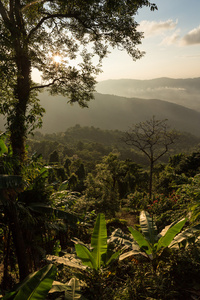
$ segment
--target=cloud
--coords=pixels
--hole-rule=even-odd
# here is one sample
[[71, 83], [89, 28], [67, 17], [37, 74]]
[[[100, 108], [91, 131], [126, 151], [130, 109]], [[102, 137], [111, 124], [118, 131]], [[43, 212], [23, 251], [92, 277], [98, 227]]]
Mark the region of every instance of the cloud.
[[172, 19], [170, 19], [166, 21], [159, 21], [161, 22], [143, 20], [140, 24], [139, 26], [139, 30], [144, 32], [144, 33], [146, 37], [158, 35], [162, 34], [167, 31], [175, 29], [176, 26], [178, 22], [178, 20], [177, 19], [175, 23]]
[[192, 30], [182, 38], [181, 43], [183, 45], [189, 45], [200, 44], [200, 26], [196, 28], [195, 28]]
[[171, 35], [167, 36], [162, 40], [161, 45], [169, 45], [167, 46], [174, 44], [175, 44], [179, 41], [180, 37], [180, 31], [179, 29], [177, 30]]

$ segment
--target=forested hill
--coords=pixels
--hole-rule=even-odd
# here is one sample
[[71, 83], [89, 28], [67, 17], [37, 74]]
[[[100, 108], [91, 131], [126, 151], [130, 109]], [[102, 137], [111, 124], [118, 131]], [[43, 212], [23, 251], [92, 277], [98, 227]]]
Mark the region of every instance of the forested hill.
[[47, 93], [40, 94], [41, 103], [46, 109], [42, 131], [44, 133], [63, 132], [68, 128], [77, 124], [84, 126], [92, 126], [104, 129], [113, 130], [117, 129], [122, 131], [126, 130], [135, 123], [149, 119], [154, 115], [157, 118], [164, 119], [168, 119], [171, 126], [179, 130], [188, 132], [198, 136], [200, 136], [200, 113], [182, 106], [164, 101], [153, 99], [148, 100], [136, 98], [128, 98], [110, 95], [95, 94], [95, 100], [89, 101], [89, 108], [82, 109], [77, 104], [71, 105], [67, 104], [67, 100], [60, 96], [53, 97], [48, 95]]
[[162, 77], [164, 78], [160, 78], [148, 80], [122, 79], [101, 81], [97, 84], [96, 91], [100, 93], [107, 94], [111, 94], [120, 96], [131, 97], [135, 97], [149, 99], [153, 98], [160, 99], [174, 103], [178, 104], [200, 111], [200, 77], [198, 78], [177, 79]]

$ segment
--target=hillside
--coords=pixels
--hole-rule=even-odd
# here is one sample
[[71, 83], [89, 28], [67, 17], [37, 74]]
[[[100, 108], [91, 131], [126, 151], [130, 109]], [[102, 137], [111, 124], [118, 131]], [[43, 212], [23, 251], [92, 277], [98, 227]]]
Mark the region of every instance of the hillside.
[[77, 104], [71, 105], [67, 104], [67, 100], [60, 96], [54, 97], [50, 96], [46, 93], [40, 94], [41, 104], [45, 107], [46, 111], [43, 127], [41, 130], [44, 133], [61, 132], [74, 125], [79, 124], [82, 126], [92, 126], [103, 129], [120, 130], [127, 130], [132, 124], [147, 120], [154, 115], [158, 118], [163, 119], [168, 119], [171, 126], [179, 130], [189, 132], [200, 137], [200, 113], [177, 104], [167, 102], [155, 99], [150, 99], [128, 98], [110, 95], [95, 94], [95, 99], [89, 103], [89, 108], [80, 108]]
[[200, 111], [200, 78], [178, 79], [166, 78], [166, 77], [148, 80], [121, 79], [119, 80], [108, 80], [97, 83], [96, 91], [103, 94], [110, 94], [119, 96], [132, 97], [142, 98], [147, 99], [160, 99], [185, 106], [186, 107]]

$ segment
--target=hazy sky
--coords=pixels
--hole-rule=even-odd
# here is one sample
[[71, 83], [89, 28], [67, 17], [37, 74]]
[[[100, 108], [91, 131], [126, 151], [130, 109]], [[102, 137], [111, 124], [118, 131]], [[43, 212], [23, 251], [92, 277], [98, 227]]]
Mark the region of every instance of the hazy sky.
[[141, 59], [135, 62], [125, 53], [114, 49], [110, 55], [103, 61], [103, 72], [96, 78], [99, 80], [127, 78], [138, 79], [150, 79], [160, 77], [185, 78], [200, 77], [200, 0], [151, 0], [158, 5], [158, 10], [153, 12], [146, 8], [142, 8], [136, 17], [137, 22], [140, 24], [140, 30], [144, 32], [145, 37], [142, 41], [142, 45], [139, 45], [139, 49], [146, 52], [145, 56]]

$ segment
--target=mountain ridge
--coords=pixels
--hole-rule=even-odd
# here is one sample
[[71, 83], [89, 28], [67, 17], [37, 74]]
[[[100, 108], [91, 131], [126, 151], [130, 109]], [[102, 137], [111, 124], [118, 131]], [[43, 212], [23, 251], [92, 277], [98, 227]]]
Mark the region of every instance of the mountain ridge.
[[60, 96], [54, 97], [44, 94], [40, 95], [42, 105], [46, 110], [46, 114], [43, 119], [43, 125], [42, 132], [59, 132], [64, 131], [69, 127], [79, 124], [82, 126], [93, 126], [98, 128], [115, 130], [116, 129], [125, 131], [134, 124], [149, 119], [154, 115], [157, 119], [168, 119], [170, 126], [179, 130], [191, 133], [198, 136], [200, 135], [198, 128], [200, 128], [200, 112], [185, 107], [181, 105], [158, 99], [147, 99], [122, 97], [113, 95], [96, 93], [95, 96], [95, 100], [89, 101], [89, 108], [82, 109], [76, 103], [72, 106], [66, 104], [67, 100]]
[[163, 100], [182, 105], [195, 110], [200, 111], [200, 77], [192, 78], [187, 78], [183, 79], [179, 78], [175, 79], [167, 77], [159, 77], [161, 78], [149, 79], [145, 80], [135, 79], [114, 79], [98, 82], [96, 86], [96, 91], [103, 94], [110, 94], [118, 96], [134, 97], [146, 99], [150, 99], [154, 98]]
[[[72, 127], [79, 123], [82, 126], [93, 126], [102, 129], [120, 130], [124, 131], [134, 124], [139, 122], [148, 120], [154, 116], [158, 119], [168, 119], [171, 127], [181, 131], [187, 132], [200, 137], [200, 77], [192, 79], [174, 79], [166, 77], [158, 79], [140, 80], [128, 79], [116, 80], [116, 79], [104, 81], [101, 86], [97, 84], [97, 90], [101, 88], [105, 93], [94, 93], [95, 99], [88, 102], [89, 108], [82, 109], [76, 102], [73, 106], [67, 104], [68, 99], [61, 96], [50, 96], [46, 91], [39, 94], [41, 105], [46, 109], [46, 113], [43, 118], [43, 127], [39, 130], [43, 133], [49, 133], [64, 132], [67, 128]], [[115, 95], [109, 93], [108, 89], [114, 89], [115, 94], [122, 88], [124, 92], [123, 96]], [[126, 96], [132, 92], [132, 91], [136, 92], [147, 97]], [[0, 119], [0, 129], [3, 130], [3, 125], [5, 121], [2, 116]], [[166, 88], [167, 84], [169, 88]]]

